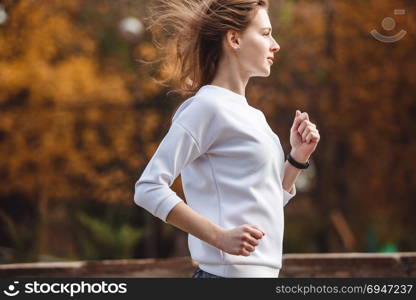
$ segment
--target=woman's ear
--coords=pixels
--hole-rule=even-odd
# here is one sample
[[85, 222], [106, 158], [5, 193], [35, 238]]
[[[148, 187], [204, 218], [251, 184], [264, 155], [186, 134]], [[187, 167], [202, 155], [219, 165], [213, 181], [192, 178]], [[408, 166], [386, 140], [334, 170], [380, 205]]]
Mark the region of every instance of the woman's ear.
[[226, 35], [226, 41], [228, 46], [235, 50], [241, 46], [240, 43], [240, 38], [239, 33], [234, 30], [229, 30]]

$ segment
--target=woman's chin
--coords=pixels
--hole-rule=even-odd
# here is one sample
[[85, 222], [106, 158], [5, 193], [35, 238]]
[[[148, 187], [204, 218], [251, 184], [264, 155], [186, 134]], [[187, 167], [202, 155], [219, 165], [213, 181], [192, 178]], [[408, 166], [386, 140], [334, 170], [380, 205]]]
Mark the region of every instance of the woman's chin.
[[271, 73], [271, 70], [269, 66], [268, 68], [266, 68], [258, 72], [255, 72], [254, 75], [250, 76], [251, 77], [269, 77]]
[[263, 75], [259, 77], [269, 77], [271, 73], [270, 69], [267, 69]]

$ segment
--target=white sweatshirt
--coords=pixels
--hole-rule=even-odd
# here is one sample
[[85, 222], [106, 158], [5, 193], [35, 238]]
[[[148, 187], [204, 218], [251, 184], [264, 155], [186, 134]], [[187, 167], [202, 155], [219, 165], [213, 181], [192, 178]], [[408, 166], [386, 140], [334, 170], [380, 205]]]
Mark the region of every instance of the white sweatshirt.
[[206, 85], [201, 87], [197, 93], [182, 103], [174, 114], [170, 128], [135, 185], [134, 202], [165, 222], [168, 214], [176, 204], [183, 201], [170, 187], [179, 174], [181, 175], [184, 194], [188, 205], [198, 213], [226, 230], [245, 224], [257, 225], [267, 234], [259, 240], [259, 244], [249, 256], [233, 255], [225, 252], [188, 233], [188, 245], [192, 259], [198, 262], [201, 269], [212, 274], [224, 277], [277, 277], [282, 263], [282, 247], [284, 228], [284, 217], [283, 208], [296, 193], [296, 186], [291, 194], [282, 188], [285, 157], [279, 138], [270, 128], [262, 111], [249, 105], [246, 98], [228, 89], [213, 85]]

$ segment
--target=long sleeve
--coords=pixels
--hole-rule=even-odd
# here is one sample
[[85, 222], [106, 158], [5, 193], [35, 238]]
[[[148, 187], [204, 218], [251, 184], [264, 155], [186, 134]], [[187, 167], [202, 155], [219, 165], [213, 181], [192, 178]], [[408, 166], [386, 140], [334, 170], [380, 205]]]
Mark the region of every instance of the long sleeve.
[[170, 187], [180, 173], [182, 168], [195, 159], [200, 155], [200, 151], [196, 142], [189, 132], [178, 122], [174, 122], [167, 133], [143, 172], [140, 178], [135, 184], [134, 203], [142, 207], [152, 214], [165, 222], [169, 213], [178, 202], [183, 201]]
[[290, 199], [293, 198], [296, 194], [297, 193], [295, 184], [293, 184], [293, 193], [291, 193], [287, 192], [284, 188], [283, 191], [283, 206], [286, 206]]
[[207, 102], [191, 98], [183, 103], [177, 110], [172, 119], [171, 127], [165, 136], [137, 182], [135, 185], [134, 202], [165, 222], [169, 213], [178, 202], [183, 201], [170, 187], [181, 172], [181, 170], [198, 157], [206, 152], [216, 137], [217, 131], [214, 121], [216, 114], [215, 106]]

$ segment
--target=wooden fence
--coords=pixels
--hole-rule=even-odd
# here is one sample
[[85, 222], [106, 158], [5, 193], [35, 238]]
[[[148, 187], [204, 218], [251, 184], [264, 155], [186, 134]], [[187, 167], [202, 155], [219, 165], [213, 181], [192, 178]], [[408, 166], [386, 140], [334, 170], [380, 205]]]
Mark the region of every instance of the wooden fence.
[[[169, 278], [190, 277], [198, 264], [189, 257], [175, 257], [164, 259], [135, 259], [88, 261], [60, 262], [44, 262], [9, 264], [0, 265], [0, 278], [10, 277], [126, 277]], [[283, 259], [283, 264], [279, 277], [408, 277], [416, 277], [416, 252], [401, 252], [388, 254], [368, 253], [339, 253], [317, 254], [284, 254]]]

